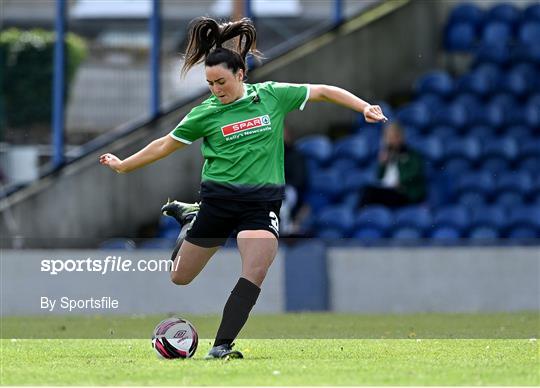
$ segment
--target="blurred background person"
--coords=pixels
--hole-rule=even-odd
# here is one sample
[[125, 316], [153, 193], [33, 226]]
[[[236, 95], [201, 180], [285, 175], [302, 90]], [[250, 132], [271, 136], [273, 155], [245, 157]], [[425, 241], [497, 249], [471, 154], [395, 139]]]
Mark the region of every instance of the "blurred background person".
[[426, 199], [426, 186], [424, 172], [424, 160], [419, 153], [406, 144], [404, 130], [398, 122], [393, 122], [384, 127], [383, 135], [377, 170], [378, 185], [367, 185], [364, 189], [359, 202], [360, 207], [375, 204], [380, 204], [394, 208], [422, 202]]
[[304, 201], [304, 197], [308, 182], [308, 173], [305, 156], [294, 147], [294, 141], [290, 130], [286, 126], [284, 129], [284, 165], [286, 186], [285, 189], [285, 198], [283, 202], [280, 214], [282, 235], [287, 236], [301, 234], [300, 225], [302, 221], [309, 213], [309, 208]]

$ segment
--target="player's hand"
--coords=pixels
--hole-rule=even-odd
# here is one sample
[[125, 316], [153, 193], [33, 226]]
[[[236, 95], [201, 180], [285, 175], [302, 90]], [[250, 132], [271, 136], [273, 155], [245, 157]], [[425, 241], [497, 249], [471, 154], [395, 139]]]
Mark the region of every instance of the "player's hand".
[[365, 120], [369, 123], [385, 122], [388, 120], [387, 119], [384, 115], [380, 106], [376, 105], [369, 105], [365, 107], [363, 112]]
[[123, 172], [121, 167], [122, 161], [117, 157], [113, 154], [109, 153], [108, 153], [101, 155], [99, 159], [100, 164], [107, 166], [113, 170], [119, 173]]

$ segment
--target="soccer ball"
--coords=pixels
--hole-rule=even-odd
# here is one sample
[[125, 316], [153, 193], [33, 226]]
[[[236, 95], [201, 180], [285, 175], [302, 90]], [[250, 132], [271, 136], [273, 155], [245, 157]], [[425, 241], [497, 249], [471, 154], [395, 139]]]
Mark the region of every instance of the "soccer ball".
[[160, 357], [168, 359], [181, 358], [188, 358], [193, 356], [196, 351], [198, 343], [198, 335], [194, 327], [189, 321], [179, 318], [168, 318], [159, 323], [154, 330], [152, 338], [152, 346], [158, 355]]

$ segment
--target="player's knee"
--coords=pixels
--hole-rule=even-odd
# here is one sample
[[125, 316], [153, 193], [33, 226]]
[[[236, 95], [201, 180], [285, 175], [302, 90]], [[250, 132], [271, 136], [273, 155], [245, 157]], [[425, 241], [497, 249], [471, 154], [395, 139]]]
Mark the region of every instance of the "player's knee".
[[256, 266], [258, 267], [253, 267], [246, 271], [246, 277], [252, 281], [256, 284], [262, 284], [262, 283], [266, 276], [268, 269], [267, 267], [263, 266]]
[[179, 285], [188, 285], [193, 279], [194, 278], [183, 276], [182, 273], [176, 272], [171, 272], [171, 280], [174, 284]]

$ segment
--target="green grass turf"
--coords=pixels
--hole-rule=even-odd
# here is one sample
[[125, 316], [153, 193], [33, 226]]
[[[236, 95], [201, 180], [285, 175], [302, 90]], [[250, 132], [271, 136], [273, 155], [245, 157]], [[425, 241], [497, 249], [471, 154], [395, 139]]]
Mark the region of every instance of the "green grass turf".
[[[261, 339], [277, 338], [281, 339], [324, 338], [382, 339], [387, 338], [401, 339], [406, 338], [434, 338], [447, 339], [452, 338], [473, 339], [527, 339], [540, 337], [540, 313], [530, 312], [478, 314], [434, 313], [410, 314], [357, 314], [311, 313], [271, 315], [253, 314], [242, 332], [242, 338]], [[67, 316], [1, 317], [1, 338], [66, 338], [114, 338], [118, 339], [149, 338], [156, 324], [167, 317], [166, 315], [134, 316]], [[210, 338], [214, 336], [220, 319], [218, 315], [206, 316], [195, 316], [187, 314], [182, 316], [194, 324], [201, 338]]]
[[[149, 337], [154, 326], [163, 316], [139, 317], [67, 317], [2, 318], [1, 385], [540, 385], [540, 356], [537, 338], [540, 330], [538, 312], [511, 314], [428, 314], [394, 315], [292, 314], [270, 316], [253, 315], [235, 346], [244, 352], [245, 360], [207, 361], [202, 359], [212, 344], [210, 340], [201, 340], [195, 358], [187, 360], [161, 360], [154, 354]], [[218, 317], [185, 316], [195, 324], [200, 333], [211, 332], [203, 338], [211, 338], [218, 324]], [[42, 338], [48, 329], [51, 337], [62, 335], [64, 339], [20, 339], [33, 336]], [[298, 338], [264, 339], [261, 334], [286, 337], [291, 334], [301, 334]], [[101, 339], [69, 339], [82, 332]], [[343, 338], [307, 339], [329, 333]], [[82, 327], [81, 332], [73, 327]]]
[[210, 346], [208, 340], [203, 340], [194, 358], [186, 360], [161, 360], [154, 355], [149, 340], [106, 340], [84, 339], [74, 340], [57, 339], [53, 340], [2, 340], [2, 385], [540, 385], [538, 342], [527, 340], [420, 340], [416, 339], [356, 340], [293, 340], [239, 340], [237, 344], [245, 353], [246, 359], [225, 361], [219, 360], [206, 361], [202, 358]]

